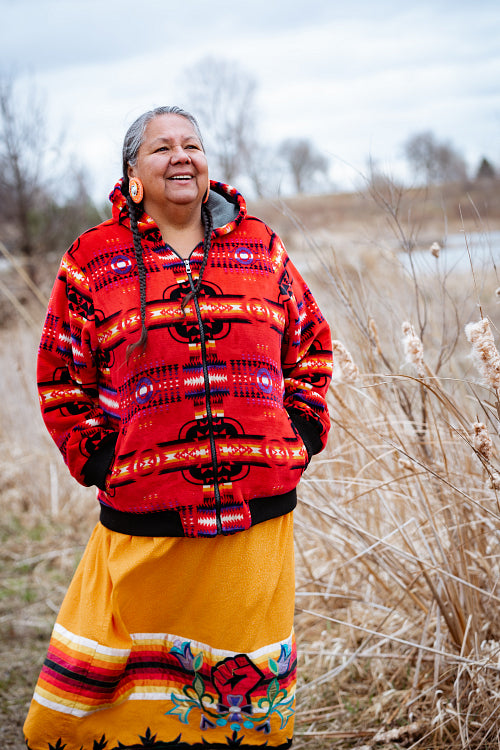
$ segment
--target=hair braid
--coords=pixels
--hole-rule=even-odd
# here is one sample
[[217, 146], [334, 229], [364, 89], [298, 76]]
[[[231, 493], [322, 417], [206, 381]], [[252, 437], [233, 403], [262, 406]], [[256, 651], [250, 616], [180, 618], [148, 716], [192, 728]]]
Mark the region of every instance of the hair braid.
[[209, 253], [211, 245], [211, 239], [213, 228], [213, 220], [211, 212], [206, 203], [203, 203], [201, 209], [201, 214], [204, 227], [203, 258], [199, 273], [198, 279], [193, 290], [192, 290], [182, 299], [181, 308], [185, 316], [185, 308], [189, 301], [199, 292], [208, 260]]
[[127, 363], [130, 356], [136, 348], [140, 347], [144, 349], [147, 340], [146, 315], [146, 270], [143, 257], [141, 238], [138, 226], [138, 220], [135, 205], [128, 194], [127, 202], [130, 218], [130, 225], [133, 237], [134, 249], [138, 271], [140, 290], [140, 306], [141, 328], [141, 336], [137, 341], [129, 345], [127, 349], [126, 355]]

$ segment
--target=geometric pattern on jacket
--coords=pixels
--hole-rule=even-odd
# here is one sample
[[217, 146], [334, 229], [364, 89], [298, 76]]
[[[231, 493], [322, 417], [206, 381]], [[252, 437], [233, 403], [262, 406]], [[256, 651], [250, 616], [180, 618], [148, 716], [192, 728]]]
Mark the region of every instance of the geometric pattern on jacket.
[[146, 321], [148, 340], [144, 352], [136, 349], [127, 362], [126, 350], [141, 334], [139, 282], [127, 206], [118, 182], [111, 196], [113, 217], [80, 236], [63, 257], [50, 301], [38, 355], [38, 387], [43, 418], [73, 476], [81, 483], [98, 485], [102, 523], [116, 530], [139, 534], [205, 536], [241, 531], [261, 521], [290, 511], [296, 502], [295, 488], [312, 454], [324, 448], [330, 424], [326, 402], [332, 367], [330, 329], [311, 293], [291, 261], [279, 237], [263, 221], [247, 215], [245, 200], [234, 188], [211, 181], [210, 204], [214, 214], [229, 209], [233, 217], [214, 230], [201, 290], [182, 312], [180, 303], [198, 277], [202, 258], [201, 243], [186, 262], [164, 243], [155, 222], [145, 213], [139, 222], [146, 270]]

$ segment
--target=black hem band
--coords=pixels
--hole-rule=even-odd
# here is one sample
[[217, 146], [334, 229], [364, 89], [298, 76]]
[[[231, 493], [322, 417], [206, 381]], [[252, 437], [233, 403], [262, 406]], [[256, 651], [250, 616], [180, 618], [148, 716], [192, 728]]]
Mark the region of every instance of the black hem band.
[[[193, 744], [174, 741], [174, 745], [170, 742], [164, 742], [158, 740], [150, 747], [158, 748], [158, 750], [228, 750], [229, 747], [228, 742], [222, 743], [218, 742], [214, 743], [209, 742], [197, 743]], [[277, 746], [268, 746], [267, 744], [251, 745], [246, 744], [240, 747], [245, 750], [261, 750], [269, 747], [269, 750], [286, 750], [292, 747], [293, 738], [292, 738]], [[135, 744], [133, 745], [118, 745], [125, 750], [144, 750], [145, 744]], [[235, 748], [237, 745], [233, 745]]]
[[[177, 510], [167, 510], [145, 513], [126, 512], [117, 510], [101, 503], [100, 521], [104, 527], [116, 532], [136, 536], [177, 537], [184, 537], [185, 535], [180, 516]], [[296, 507], [297, 501], [296, 488], [284, 494], [270, 497], [250, 499], [249, 504], [252, 522], [252, 526], [277, 517], [285, 515], [290, 512]]]

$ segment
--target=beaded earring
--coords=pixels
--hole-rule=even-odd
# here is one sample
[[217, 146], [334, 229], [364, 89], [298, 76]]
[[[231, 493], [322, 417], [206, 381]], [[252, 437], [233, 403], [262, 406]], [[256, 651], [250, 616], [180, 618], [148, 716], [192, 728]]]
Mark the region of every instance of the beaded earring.
[[209, 197], [210, 189], [210, 182], [209, 182], [205, 193], [202, 201], [204, 204], [207, 203]]
[[142, 201], [144, 193], [143, 186], [140, 180], [136, 178], [131, 178], [129, 181], [129, 193], [134, 203], [138, 204]]

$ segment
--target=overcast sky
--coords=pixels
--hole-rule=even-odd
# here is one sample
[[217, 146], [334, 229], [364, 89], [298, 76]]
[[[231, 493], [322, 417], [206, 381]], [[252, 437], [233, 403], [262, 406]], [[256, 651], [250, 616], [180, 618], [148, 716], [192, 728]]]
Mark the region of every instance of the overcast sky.
[[356, 182], [355, 169], [365, 171], [368, 155], [397, 174], [402, 168], [402, 144], [409, 135], [429, 129], [462, 152], [474, 169], [483, 154], [500, 168], [500, 13], [498, 0], [424, 0], [408, 2], [391, 0], [250, 0], [246, 3], [219, 0], [0, 0], [1, 73], [33, 80], [46, 99], [47, 115], [53, 134], [65, 130], [67, 147], [90, 172], [93, 196], [103, 200], [120, 174], [120, 149], [126, 127], [144, 110], [163, 104], [186, 105], [180, 80], [183, 71], [207, 54], [237, 62], [256, 78], [260, 138], [271, 145], [286, 137], [307, 136], [330, 158], [332, 181], [342, 188]]

